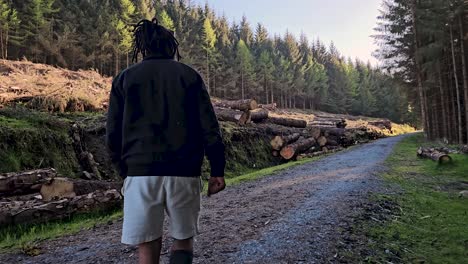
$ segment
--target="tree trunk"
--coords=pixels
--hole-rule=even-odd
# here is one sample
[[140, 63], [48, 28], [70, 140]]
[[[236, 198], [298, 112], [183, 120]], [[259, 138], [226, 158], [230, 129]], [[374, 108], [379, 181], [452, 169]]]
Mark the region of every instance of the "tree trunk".
[[257, 123], [261, 122], [267, 119], [269, 115], [269, 114], [268, 110], [262, 109], [258, 109], [251, 112], [251, 121]]
[[457, 120], [457, 115], [456, 96], [454, 95], [453, 82], [453, 78], [449, 77], [446, 78], [449, 80], [448, 89], [449, 87], [449, 100], [451, 107], [451, 112], [450, 114], [452, 126], [451, 128], [453, 136], [452, 144], [453, 143], [458, 143]]
[[438, 74], [439, 86], [439, 90], [440, 94], [442, 111], [441, 110], [442, 116], [442, 131], [443, 137], [448, 138], [448, 123], [447, 118], [448, 116], [446, 104], [446, 100], [444, 92], [443, 81], [442, 79], [441, 66], [439, 61], [437, 68], [438, 66]]
[[252, 99], [247, 99], [245, 100], [240, 100], [234, 101], [222, 100], [214, 103], [215, 106], [225, 108], [229, 108], [238, 110], [243, 111], [254, 110], [258, 108], [258, 104], [256, 100]]
[[281, 150], [280, 154], [284, 159], [289, 160], [306, 151], [312, 147], [316, 144], [316, 140], [313, 138], [307, 138], [309, 139], [304, 139], [297, 142], [293, 144], [286, 146]]
[[[427, 125], [427, 121], [425, 104], [424, 91], [420, 69], [421, 69], [420, 65], [419, 60], [416, 54], [415, 55], [415, 64], [417, 81], [419, 97], [420, 105], [421, 116], [424, 129], [426, 138], [428, 136], [427, 133], [428, 128]], [[418, 49], [418, 33], [416, 21], [416, 8], [417, 2], [416, 0], [412, 0], [412, 18], [414, 38], [413, 42], [415, 47], [415, 53], [417, 53]]]
[[271, 111], [275, 111], [277, 108], [277, 104], [275, 103], [271, 103], [273, 104], [259, 104], [258, 107], [264, 109]]
[[265, 104], [269, 104], [269, 95], [267, 81], [266, 73], [264, 77], [264, 81], [265, 97], [266, 95], [265, 100], [266, 98]]
[[317, 141], [318, 145], [321, 147], [327, 146], [326, 145], [328, 141], [326, 137], [324, 136], [322, 136], [318, 138]]
[[46, 202], [39, 200], [32, 200], [20, 202], [16, 201], [9, 203], [0, 204], [0, 226], [2, 227], [11, 225], [28, 224], [33, 224], [49, 222], [55, 220], [65, 219], [76, 213], [87, 213], [100, 210], [109, 210], [121, 206], [122, 198], [118, 190], [110, 190], [108, 191], [97, 191], [92, 193], [79, 196], [73, 198], [69, 198], [51, 202]]
[[3, 33], [0, 29], [0, 55], [2, 59], [6, 59], [4, 55], [4, 40]]
[[244, 73], [242, 69], [241, 74], [241, 82], [242, 98], [240, 99], [244, 100], [245, 98], [244, 82]]
[[465, 121], [466, 143], [468, 143], [468, 72], [467, 68], [468, 66], [466, 62], [465, 46], [463, 20], [462, 18], [463, 14], [459, 16], [460, 38], [462, 65], [463, 80], [464, 92], [465, 114]]
[[273, 85], [270, 89], [271, 93], [271, 102], [270, 100], [271, 104], [275, 103], [274, 96], [274, 92]]
[[119, 54], [117, 50], [115, 53], [115, 75], [116, 77], [119, 73], [119, 67], [120, 69], [119, 60]]
[[9, 29], [7, 29], [5, 36], [5, 47], [4, 45], [5, 51], [5, 55], [4, 59], [8, 59], [8, 53], [9, 39], [10, 35], [9, 33]]
[[122, 182], [93, 181], [76, 179], [64, 178], [52, 178], [49, 182], [45, 183], [41, 186], [40, 192], [42, 196], [42, 200], [47, 202], [54, 200], [59, 200], [65, 198], [71, 198], [82, 195], [94, 192], [99, 190], [104, 191], [114, 189], [119, 191], [122, 186]]
[[42, 184], [48, 181], [48, 179], [53, 178], [57, 176], [57, 172], [53, 169], [38, 169], [40, 170], [24, 171], [25, 172], [12, 173], [0, 174], [0, 196], [26, 194], [31, 193], [38, 192]]
[[274, 151], [275, 150], [281, 150], [285, 145], [293, 143], [297, 141], [302, 136], [298, 133], [296, 133], [286, 136], [277, 136], [272, 139], [270, 143]]
[[280, 125], [291, 127], [304, 128], [307, 126], [307, 122], [304, 120], [288, 118], [274, 117], [269, 117], [267, 120], [268, 122]]
[[417, 152], [418, 157], [424, 158], [428, 158], [441, 164], [451, 163], [452, 161], [452, 159], [448, 154], [440, 152], [434, 149], [431, 149], [420, 147]]
[[215, 108], [215, 112], [218, 119], [218, 120], [223, 121], [227, 121], [236, 123], [240, 125], [244, 125], [250, 122], [250, 111], [248, 111], [244, 112], [230, 109], [220, 108]]
[[207, 48], [206, 53], [206, 63], [207, 79], [207, 89], [209, 94], [211, 94], [210, 83], [210, 77], [209, 60], [209, 53]]
[[460, 93], [458, 76], [457, 69], [457, 65], [455, 53], [453, 34], [453, 29], [451, 25], [450, 26], [450, 35], [451, 47], [453, 66], [453, 70], [455, 85], [456, 92], [457, 106], [458, 128], [458, 142], [459, 144], [463, 144], [463, 129], [461, 104], [461, 100]]
[[211, 93], [211, 96], [216, 96], [216, 73], [213, 73], [212, 78], [211, 76], [212, 80]]

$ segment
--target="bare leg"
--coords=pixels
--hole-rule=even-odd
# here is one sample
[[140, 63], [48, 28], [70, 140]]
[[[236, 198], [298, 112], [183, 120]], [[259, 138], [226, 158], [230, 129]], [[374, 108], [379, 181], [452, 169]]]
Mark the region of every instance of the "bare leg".
[[139, 263], [142, 264], [159, 264], [162, 245], [162, 238], [161, 238], [154, 241], [138, 245], [139, 251]]

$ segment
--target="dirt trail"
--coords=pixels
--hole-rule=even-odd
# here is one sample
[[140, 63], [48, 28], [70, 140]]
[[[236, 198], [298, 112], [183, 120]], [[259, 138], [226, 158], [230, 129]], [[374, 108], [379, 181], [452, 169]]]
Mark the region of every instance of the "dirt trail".
[[[401, 137], [394, 137], [381, 140], [313, 162], [286, 170], [259, 180], [232, 187], [219, 196], [203, 199], [203, 212], [200, 220], [201, 226], [201, 235], [197, 238], [196, 247], [195, 263], [320, 263], [337, 262], [335, 249], [340, 237], [340, 228], [346, 224], [359, 206], [367, 201], [370, 193], [378, 191], [382, 188], [380, 181], [376, 174], [385, 168], [381, 165]], [[30, 257], [20, 254], [0, 255], [0, 263], [136, 263], [136, 249], [119, 244], [121, 221], [85, 231], [76, 235], [45, 242], [39, 245], [43, 254], [36, 257]], [[164, 244], [165, 252], [170, 245]]]

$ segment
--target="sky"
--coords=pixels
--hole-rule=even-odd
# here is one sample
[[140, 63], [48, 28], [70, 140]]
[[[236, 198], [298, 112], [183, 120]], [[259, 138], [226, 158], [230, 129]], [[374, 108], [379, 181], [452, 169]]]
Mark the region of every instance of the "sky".
[[328, 45], [332, 40], [340, 51], [345, 57], [359, 58], [365, 62], [369, 61], [376, 66], [377, 60], [372, 57], [372, 52], [377, 48], [371, 36], [377, 21], [379, 10], [382, 0], [290, 0], [286, 1], [272, 0], [195, 0], [191, 2], [203, 5], [207, 2], [219, 15], [225, 14], [229, 20], [239, 22], [245, 13], [253, 29], [258, 22], [265, 25], [271, 35], [276, 33], [283, 34], [288, 30], [299, 37], [302, 31], [310, 40], [319, 38]]

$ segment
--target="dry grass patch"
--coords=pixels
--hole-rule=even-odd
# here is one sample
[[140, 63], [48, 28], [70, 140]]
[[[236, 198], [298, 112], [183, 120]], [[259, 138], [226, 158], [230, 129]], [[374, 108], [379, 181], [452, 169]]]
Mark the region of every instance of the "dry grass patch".
[[23, 104], [30, 108], [50, 112], [61, 112], [92, 111], [106, 108], [108, 96], [111, 86], [111, 78], [104, 77], [94, 70], [85, 70], [74, 71], [58, 68], [47, 65], [33, 63], [25, 60], [19, 61], [0, 60], [0, 104], [16, 103]]

